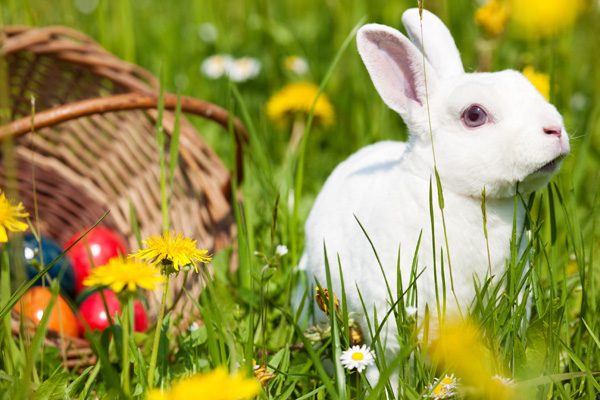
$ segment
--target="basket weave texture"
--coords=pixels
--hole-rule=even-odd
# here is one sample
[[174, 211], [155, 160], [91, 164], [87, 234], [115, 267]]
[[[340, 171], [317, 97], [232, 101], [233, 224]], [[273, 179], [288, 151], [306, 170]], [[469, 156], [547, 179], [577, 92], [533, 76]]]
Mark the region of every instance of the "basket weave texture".
[[[111, 211], [101, 224], [120, 233], [133, 250], [139, 247], [132, 228], [132, 210], [137, 220], [142, 238], [162, 233], [159, 155], [155, 130], [157, 117], [158, 81], [152, 74], [109, 53], [87, 36], [75, 30], [58, 26], [37, 28], [15, 26], [3, 28], [0, 70], [7, 71], [7, 82], [9, 102], [9, 120], [0, 120], [0, 142], [9, 143], [10, 152], [4, 152], [0, 161], [0, 187], [9, 193], [17, 193], [27, 210], [34, 215], [33, 169], [41, 232], [63, 244], [70, 236], [95, 223], [107, 210]], [[236, 234], [231, 202], [231, 173], [183, 114], [180, 121], [179, 156], [169, 205], [171, 228], [197, 240], [198, 247], [214, 253], [231, 243]], [[188, 97], [181, 97], [182, 111], [209, 119], [227, 128], [231, 120], [236, 140], [237, 177], [241, 177], [241, 143], [246, 136], [245, 128], [236, 118], [230, 118], [225, 110], [213, 104]], [[176, 96], [164, 94], [163, 130], [167, 133], [166, 162], [168, 166], [170, 140], [174, 125]], [[199, 282], [196, 278], [187, 280], [186, 287], [194, 293], [199, 292]], [[35, 100], [35, 135], [30, 134], [32, 122], [32, 96]], [[182, 277], [173, 281], [173, 297], [182, 287]], [[149, 295], [150, 314], [156, 311], [156, 295]]]

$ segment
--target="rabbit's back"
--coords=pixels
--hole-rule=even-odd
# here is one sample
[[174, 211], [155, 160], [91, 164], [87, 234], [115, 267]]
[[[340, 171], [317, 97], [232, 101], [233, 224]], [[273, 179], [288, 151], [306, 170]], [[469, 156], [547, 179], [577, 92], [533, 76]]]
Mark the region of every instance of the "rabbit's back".
[[[305, 254], [301, 262], [301, 268], [306, 269], [309, 277], [315, 276], [325, 286], [325, 274], [323, 245], [327, 247], [335, 291], [340, 291], [337, 256], [339, 256], [345, 278], [354, 292], [354, 284], [360, 282], [361, 291], [378, 292], [385, 288], [385, 283], [369, 241], [370, 238], [377, 249], [383, 265], [390, 268], [388, 280], [394, 281], [391, 289], [395, 291], [395, 266], [397, 262], [397, 250], [401, 239], [412, 249], [418, 240], [421, 222], [426, 220], [427, 203], [419, 204], [427, 200], [428, 183], [402, 169], [403, 155], [408, 147], [407, 143], [386, 141], [365, 147], [337, 166], [328, 179], [316, 200], [306, 224], [306, 245]], [[357, 298], [348, 299], [353, 309], [360, 310], [361, 306]], [[369, 237], [362, 231], [358, 222], [362, 225]], [[419, 210], [413, 209], [418, 203]], [[369, 279], [364, 279], [367, 274]]]

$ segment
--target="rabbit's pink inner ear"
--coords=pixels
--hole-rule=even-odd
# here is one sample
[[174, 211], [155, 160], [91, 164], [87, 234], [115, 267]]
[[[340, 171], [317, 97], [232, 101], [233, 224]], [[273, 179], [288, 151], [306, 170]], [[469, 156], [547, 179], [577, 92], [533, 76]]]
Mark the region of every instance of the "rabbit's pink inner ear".
[[[409, 40], [397, 31], [389, 27], [375, 24], [363, 26], [359, 32], [357, 38], [358, 49], [377, 90], [386, 104], [405, 118], [410, 114], [409, 110], [414, 106], [421, 107], [424, 103], [424, 85], [423, 56]], [[432, 81], [434, 77], [429, 75], [433, 70], [428, 67], [428, 81]]]
[[416, 102], [420, 105], [423, 105], [417, 95], [414, 76], [408, 61], [409, 57], [405, 48], [389, 41], [379, 42], [379, 48], [383, 55], [383, 59], [381, 65], [383, 76], [389, 79], [391, 88], [396, 91], [398, 87], [403, 92], [405, 97]]

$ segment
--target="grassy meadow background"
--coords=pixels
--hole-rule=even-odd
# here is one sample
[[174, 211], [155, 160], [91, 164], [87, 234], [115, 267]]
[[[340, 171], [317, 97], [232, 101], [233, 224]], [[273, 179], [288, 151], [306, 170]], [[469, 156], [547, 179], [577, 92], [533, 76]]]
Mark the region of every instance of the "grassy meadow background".
[[[250, 357], [267, 366], [277, 376], [268, 382], [259, 398], [379, 398], [382, 392], [365, 390], [356, 372], [341, 376], [337, 369], [332, 381], [325, 377], [321, 362], [344, 347], [344, 338], [327, 340], [314, 345], [314, 352], [287, 349], [303, 342], [300, 333], [306, 326], [296, 327], [289, 297], [297, 279], [294, 269], [303, 249], [303, 224], [319, 191], [332, 168], [359, 148], [380, 140], [405, 140], [408, 132], [400, 117], [382, 104], [356, 51], [354, 40], [340, 53], [343, 44], [359, 21], [383, 23], [402, 30], [401, 15], [405, 9], [416, 6], [416, 1], [348, 0], [207, 0], [197, 1], [119, 0], [3, 0], [0, 5], [0, 23], [39, 26], [61, 24], [83, 31], [116, 55], [162, 76], [166, 91], [208, 100], [233, 111], [248, 126], [251, 140], [246, 150], [239, 246], [240, 268], [235, 274], [228, 273], [229, 251], [216, 255], [211, 300], [201, 306], [214, 317], [213, 326], [203, 327], [199, 333], [171, 333], [171, 346], [159, 367], [161, 387], [194, 371], [207, 372], [222, 364], [234, 369], [238, 361], [250, 372]], [[506, 373], [529, 384], [518, 392], [525, 398], [596, 398], [600, 392], [600, 347], [600, 239], [598, 225], [600, 153], [600, 1], [588, 1], [576, 21], [551, 38], [537, 38], [508, 23], [505, 33], [493, 37], [476, 24], [474, 16], [480, 2], [463, 0], [425, 1], [425, 6], [443, 19], [455, 38], [467, 71], [533, 68], [550, 76], [550, 100], [562, 112], [573, 150], [549, 190], [542, 190], [531, 204], [532, 225], [540, 230], [532, 237], [533, 273], [527, 279], [533, 293], [532, 323], [513, 311], [512, 298], [505, 299], [495, 314], [482, 304], [476, 315]], [[304, 167], [298, 175], [297, 152], [287, 153], [292, 127], [281, 128], [268, 119], [264, 109], [270, 96], [289, 83], [307, 81], [320, 85], [327, 76], [324, 92], [335, 109], [335, 122], [329, 126], [313, 125], [306, 143]], [[405, 398], [423, 398], [434, 378], [451, 371], [433, 368], [415, 342], [411, 325], [402, 324], [407, 350], [398, 364], [401, 371]], [[203, 61], [214, 54], [255, 57], [261, 64], [260, 74], [246, 82], [232, 83], [225, 78], [212, 79], [200, 72]], [[229, 166], [233, 157], [230, 137], [221, 129], [198, 119], [191, 119]], [[285, 58], [293, 55], [307, 60], [309, 70], [301, 75], [286, 69]], [[98, 395], [111, 397], [110, 378], [101, 370], [92, 387]], [[144, 399], [142, 377], [133, 374], [134, 397]], [[2, 372], [0, 387], [7, 399], [12, 392], [10, 378]], [[87, 381], [71, 398], [94, 398]], [[287, 245], [289, 253], [281, 257], [274, 255], [276, 245]], [[274, 207], [279, 197], [277, 221], [274, 228]]]

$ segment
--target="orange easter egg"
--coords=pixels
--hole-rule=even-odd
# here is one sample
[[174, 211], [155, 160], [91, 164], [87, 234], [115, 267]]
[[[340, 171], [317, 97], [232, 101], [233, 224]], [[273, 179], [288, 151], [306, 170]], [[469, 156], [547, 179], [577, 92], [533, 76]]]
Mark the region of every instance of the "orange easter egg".
[[[38, 286], [34, 286], [24, 294], [15, 307], [16, 311], [30, 318], [36, 325], [39, 324], [45, 312], [52, 295], [48, 288]], [[50, 314], [47, 327], [52, 330], [59, 332], [61, 328], [65, 335], [77, 337], [79, 333], [77, 318], [65, 300], [59, 294]]]

